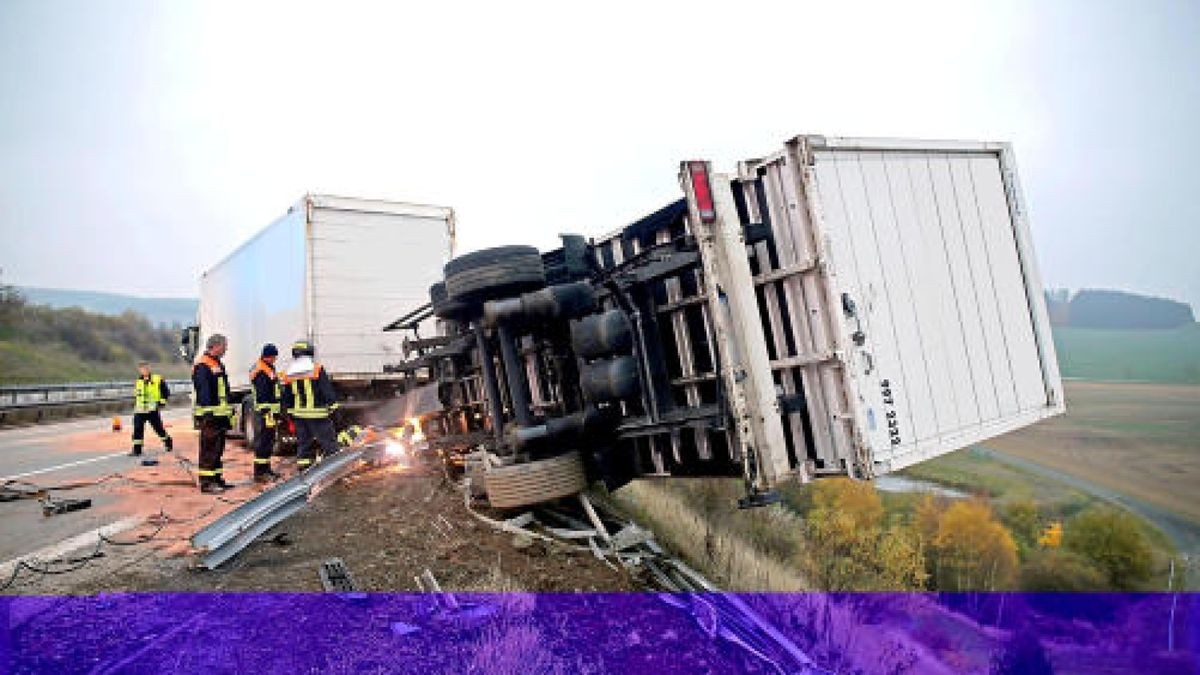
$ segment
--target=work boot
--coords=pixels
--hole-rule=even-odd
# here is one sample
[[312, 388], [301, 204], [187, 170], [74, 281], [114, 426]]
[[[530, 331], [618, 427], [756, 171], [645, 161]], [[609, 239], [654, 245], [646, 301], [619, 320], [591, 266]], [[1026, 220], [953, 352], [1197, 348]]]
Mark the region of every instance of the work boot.
[[173, 452], [173, 439], [168, 437], [168, 438], [164, 439], [164, 446], [165, 452]]
[[220, 487], [225, 490], [232, 489], [234, 486], [226, 481], [222, 476], [218, 475], [213, 482]]
[[226, 488], [216, 482], [205, 482], [201, 484], [200, 489], [201, 493], [206, 494], [220, 494], [224, 492]]
[[127, 455], [134, 457], [143, 455], [143, 453], [140, 447], [136, 447]]
[[275, 482], [281, 478], [280, 474], [277, 473], [272, 470], [267, 470], [254, 473], [254, 482], [261, 484], [267, 484]]

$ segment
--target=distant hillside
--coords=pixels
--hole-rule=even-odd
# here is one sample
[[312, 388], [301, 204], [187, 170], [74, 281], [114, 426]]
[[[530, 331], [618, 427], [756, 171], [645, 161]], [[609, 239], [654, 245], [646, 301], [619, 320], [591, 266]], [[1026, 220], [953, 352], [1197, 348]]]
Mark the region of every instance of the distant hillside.
[[150, 360], [163, 375], [176, 377], [187, 374], [188, 367], [176, 354], [178, 336], [173, 329], [153, 327], [144, 317], [132, 311], [116, 316], [88, 312], [76, 307], [57, 309], [42, 305], [29, 304], [9, 287], [0, 285], [0, 384], [50, 383], [135, 378], [138, 360]]
[[1106, 329], [1174, 329], [1188, 326], [1195, 322], [1193, 310], [1188, 304], [1168, 299], [1112, 290], [1083, 289], [1072, 295], [1065, 288], [1046, 291], [1047, 306], [1052, 325], [1060, 327]]
[[147, 318], [152, 325], [183, 326], [195, 323], [199, 301], [194, 298], [147, 298], [110, 293], [30, 287], [16, 287], [28, 304], [43, 305], [60, 309], [76, 307], [92, 313], [116, 316], [128, 311], [133, 311]]

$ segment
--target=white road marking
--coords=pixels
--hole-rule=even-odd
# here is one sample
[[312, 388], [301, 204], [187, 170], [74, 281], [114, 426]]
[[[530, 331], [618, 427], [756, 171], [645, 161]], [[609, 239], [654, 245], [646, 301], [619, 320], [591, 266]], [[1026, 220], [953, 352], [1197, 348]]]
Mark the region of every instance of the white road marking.
[[8, 481], [56, 471], [76, 466], [114, 458], [124, 456], [128, 456], [128, 452], [117, 452], [109, 454], [54, 466], [33, 471], [2, 477], [0, 477], [0, 483]]
[[141, 516], [131, 516], [115, 522], [89, 531], [0, 564], [0, 579], [6, 580], [12, 575], [14, 567], [23, 561], [39, 560], [43, 561], [56, 559], [85, 546], [97, 544], [102, 536], [109, 537], [137, 526], [145, 519]]

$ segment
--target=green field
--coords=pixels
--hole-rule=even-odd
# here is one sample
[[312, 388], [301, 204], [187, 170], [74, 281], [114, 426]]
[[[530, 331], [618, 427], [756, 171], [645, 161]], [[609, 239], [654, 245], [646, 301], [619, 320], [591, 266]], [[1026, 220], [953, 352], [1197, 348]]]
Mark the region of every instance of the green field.
[[1189, 326], [1168, 330], [1130, 330], [1096, 329], [1062, 327], [1054, 329], [1054, 340], [1063, 377], [1093, 380], [1134, 381], [1174, 384], [1200, 384], [1200, 322]]

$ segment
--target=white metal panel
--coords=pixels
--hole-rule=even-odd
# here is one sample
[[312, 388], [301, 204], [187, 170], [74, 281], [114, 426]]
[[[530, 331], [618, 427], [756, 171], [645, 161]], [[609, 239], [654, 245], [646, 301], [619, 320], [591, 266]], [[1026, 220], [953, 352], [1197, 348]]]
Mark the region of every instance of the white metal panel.
[[311, 210], [311, 246], [313, 323], [310, 337], [316, 342], [319, 358], [333, 374], [381, 373], [384, 365], [402, 360], [401, 335], [381, 331], [384, 326], [409, 310], [428, 302], [428, 288], [442, 277], [442, 265], [453, 255], [453, 215], [449, 209], [396, 203], [313, 196]]
[[942, 228], [941, 208], [937, 201], [928, 156], [912, 155], [904, 161], [909, 185], [909, 199], [900, 201], [905, 205], [900, 211], [912, 210], [900, 220], [910, 226], [915, 221], [917, 233], [903, 235], [917, 240], [916, 252], [920, 264], [913, 266], [919, 296], [931, 300], [927, 308], [930, 321], [924, 332], [932, 376], [933, 394], [938, 415], [939, 433], [946, 434], [961, 428], [965, 422], [978, 414], [969, 359], [965, 342], [960, 336], [962, 330], [958, 312], [958, 291], [954, 284], [950, 253]]
[[952, 318], [958, 329], [958, 336], [951, 334], [950, 339], [959, 339], [967, 357], [966, 366], [970, 387], [966, 394], [969, 405], [962, 412], [961, 422], [965, 427], [976, 420], [994, 416], [998, 408], [985, 349], [982, 322], [964, 234], [963, 217], [959, 205], [949, 164], [943, 156], [929, 158], [932, 192], [938, 215], [938, 226], [944, 245], [955, 302]]
[[199, 316], [202, 348], [208, 336], [218, 332], [228, 338], [228, 350], [224, 359], [231, 386], [235, 388], [247, 387], [249, 373], [264, 343], [275, 342], [284, 352], [288, 341], [306, 333], [306, 272], [305, 211], [302, 207], [293, 209], [251, 239], [202, 276], [201, 280]]
[[991, 155], [971, 157], [971, 172], [983, 225], [984, 242], [991, 262], [989, 266], [1005, 341], [1005, 355], [1009, 362], [1016, 410], [1027, 410], [1046, 405], [1047, 393], [1042, 381], [1040, 363], [1023, 274], [1020, 263], [1014, 229], [1011, 222], [998, 157]]
[[867, 341], [847, 355], [848, 375], [859, 382], [846, 388], [857, 393], [878, 472], [898, 468], [1015, 429], [1061, 411], [1058, 378], [1052, 347], [1042, 344], [1043, 310], [1032, 299], [1041, 296], [1040, 282], [1030, 274], [1032, 263], [1023, 221], [1014, 222], [1010, 188], [1001, 164], [1002, 144], [943, 143], [922, 148], [919, 142], [828, 143], [824, 138], [812, 155], [816, 185], [809, 193], [823, 214], [828, 253], [838, 293], [847, 293], [858, 307], [858, 317], [843, 316], [847, 334], [862, 329]]

